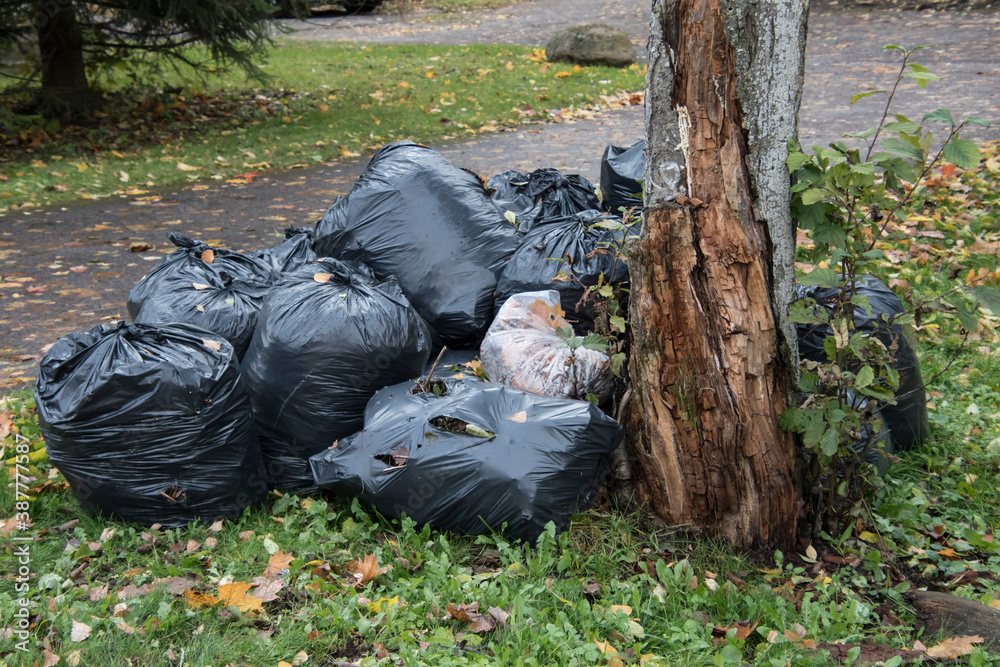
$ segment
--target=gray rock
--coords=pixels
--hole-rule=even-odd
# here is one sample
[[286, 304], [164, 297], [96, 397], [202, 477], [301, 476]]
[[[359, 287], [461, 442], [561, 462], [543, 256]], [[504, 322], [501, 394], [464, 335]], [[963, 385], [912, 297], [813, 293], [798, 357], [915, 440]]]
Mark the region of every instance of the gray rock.
[[606, 24], [589, 24], [569, 27], [561, 30], [552, 37], [546, 47], [546, 56], [549, 61], [604, 65], [616, 67], [624, 67], [636, 61], [635, 50], [628, 35], [622, 29]]

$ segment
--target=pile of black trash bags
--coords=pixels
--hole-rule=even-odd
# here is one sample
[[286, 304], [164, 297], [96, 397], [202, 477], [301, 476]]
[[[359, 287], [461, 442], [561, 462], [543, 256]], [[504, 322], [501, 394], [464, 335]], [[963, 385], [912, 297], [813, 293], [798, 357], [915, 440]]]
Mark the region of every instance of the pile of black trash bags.
[[[379, 150], [349, 193], [336, 199], [313, 229], [289, 228], [281, 245], [244, 254], [174, 234], [168, 236], [177, 248], [154, 266], [128, 293], [129, 322], [66, 335], [45, 355], [36, 388], [38, 410], [51, 461], [63, 472], [84, 509], [148, 525], [171, 527], [238, 515], [274, 489], [303, 495], [325, 489], [364, 500], [386, 514], [470, 534], [499, 530], [514, 538], [534, 540], [550, 520], [563, 530], [572, 515], [592, 502], [623, 434], [620, 426], [581, 394], [606, 385], [610, 365], [595, 352], [589, 384], [573, 387], [550, 383], [547, 396], [517, 387], [521, 375], [504, 384], [479, 380], [473, 367], [455, 365], [475, 360], [492, 325], [497, 331], [498, 368], [521, 364], [502, 343], [512, 335], [528, 335], [537, 373], [550, 372], [544, 361], [565, 341], [552, 335], [560, 325], [581, 338], [593, 328], [593, 313], [581, 297], [597, 280], [627, 282], [627, 267], [594, 250], [622, 240], [625, 232], [600, 223], [618, 220], [585, 179], [546, 168], [530, 174], [505, 172], [486, 183], [474, 174], [451, 165], [438, 151], [410, 142], [396, 142]], [[512, 315], [505, 325], [496, 317], [505, 300], [517, 294], [551, 314], [529, 326]], [[552, 280], [569, 263], [576, 278], [571, 282]]]
[[[529, 174], [507, 171], [484, 182], [423, 145], [399, 141], [378, 150], [351, 191], [334, 202], [313, 229], [289, 228], [281, 245], [243, 254], [170, 233], [176, 249], [155, 265], [127, 294], [131, 321], [66, 335], [44, 355], [36, 388], [37, 408], [50, 459], [64, 474], [83, 509], [148, 525], [171, 527], [238, 515], [273, 489], [305, 495], [323, 489], [361, 499], [384, 514], [468, 534], [496, 531], [533, 541], [551, 520], [562, 531], [572, 515], [593, 501], [624, 431], [588, 398], [606, 397], [613, 383], [608, 355], [584, 345], [595, 323], [587, 288], [599, 284], [627, 285], [628, 269], [618, 248], [630, 232], [619, 215], [640, 204], [644, 145], [606, 149], [599, 191], [583, 177], [544, 168]], [[883, 413], [899, 449], [926, 435], [926, 416], [914, 413], [923, 393]], [[906, 389], [920, 386], [919, 365], [908, 347], [899, 364]], [[801, 332], [804, 356], [822, 349], [823, 332]], [[477, 356], [492, 382], [478, 378]]]

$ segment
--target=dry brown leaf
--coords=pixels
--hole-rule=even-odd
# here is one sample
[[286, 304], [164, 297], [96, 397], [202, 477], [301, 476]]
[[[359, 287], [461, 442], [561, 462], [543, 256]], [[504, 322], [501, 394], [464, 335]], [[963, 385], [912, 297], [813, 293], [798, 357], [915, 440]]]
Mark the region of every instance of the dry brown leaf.
[[595, 640], [595, 643], [598, 647], [600, 651], [608, 660], [608, 664], [614, 667], [622, 667], [624, 663], [619, 658], [619, 652], [609, 643]]
[[527, 412], [522, 410], [507, 418], [507, 420], [517, 423], [525, 423], [527, 416]]
[[119, 617], [112, 617], [111, 620], [114, 625], [127, 634], [135, 634], [136, 630], [134, 627], [129, 624], [123, 619]]
[[377, 576], [383, 574], [388, 571], [388, 567], [379, 568], [377, 559], [373, 554], [365, 555], [364, 561], [352, 561], [346, 564], [345, 569], [352, 575], [355, 580], [349, 584], [355, 587], [364, 585], [372, 580]]
[[188, 606], [194, 609], [199, 609], [212, 606], [218, 603], [219, 600], [216, 596], [199, 592], [192, 590], [187, 590], [183, 592], [183, 596], [187, 598]]
[[186, 164], [182, 162], [178, 162], [176, 166], [177, 169], [182, 171], [189, 172], [201, 170], [201, 167], [196, 167]]
[[213, 549], [217, 546], [218, 542], [217, 538], [213, 537], [209, 537], [205, 539], [204, 545], [206, 549]]
[[309, 660], [308, 654], [304, 651], [299, 651], [294, 655], [292, 663], [293, 667], [297, 667], [303, 664]]
[[332, 277], [332, 274], [319, 272], [321, 273], [314, 274], [313, 278], [315, 282], [320, 283], [328, 283]]
[[294, 556], [279, 550], [270, 556], [267, 567], [262, 575], [268, 579], [281, 577], [281, 571], [288, 568], [290, 563], [294, 560]]
[[13, 422], [8, 412], [0, 411], [0, 439], [6, 438], [10, 435]]
[[214, 251], [210, 249], [207, 249], [202, 252], [201, 258], [205, 263], [209, 264], [213, 263], [214, 259]]
[[[0, 535], [7, 535], [17, 528], [19, 523], [16, 517], [11, 517], [5, 520], [0, 520]], [[22, 522], [30, 526], [30, 520], [26, 522]]]
[[941, 643], [927, 649], [926, 655], [937, 658], [956, 658], [962, 656], [971, 654], [975, 644], [983, 643], [984, 639], [978, 635], [964, 635], [943, 640]]
[[258, 578], [255, 582], [260, 581], [258, 586], [253, 590], [252, 595], [263, 603], [272, 601], [278, 598], [277, 593], [281, 591], [286, 585], [286, 581], [280, 578], [270, 579]]
[[474, 615], [478, 615], [478, 601], [470, 604], [465, 604], [453, 605], [449, 603], [447, 606], [447, 611], [450, 616], [456, 620], [464, 622], [471, 622]]
[[235, 606], [243, 613], [262, 610], [262, 606], [261, 601], [255, 597], [247, 594], [250, 584], [245, 582], [232, 582], [234, 583], [220, 585], [218, 591], [218, 597], [220, 602], [227, 606]]
[[249, 540], [254, 535], [254, 531], [250, 530], [244, 531], [239, 533], [238, 536], [241, 542], [245, 542]]
[[207, 339], [202, 339], [203, 344], [208, 348], [214, 351], [221, 351], [222, 345], [220, 341], [211, 340]]
[[735, 629], [735, 636], [740, 639], [747, 639], [757, 627], [757, 623], [752, 624], [749, 620], [734, 623], [728, 626], [721, 626], [715, 625], [713, 628], [713, 636], [720, 637], [725, 637], [730, 629]]
[[92, 628], [87, 624], [72, 620], [72, 626], [70, 638], [72, 642], [81, 642], [85, 640], [89, 637]]
[[194, 282], [193, 281], [192, 286], [195, 290], [200, 290], [198, 291], [209, 289], [210, 287], [209, 285], [201, 283]]
[[43, 648], [43, 654], [44, 660], [43, 667], [53, 667], [59, 663], [60, 657], [52, 652], [47, 648]]
[[107, 597], [108, 593], [108, 585], [107, 584], [90, 589], [89, 593], [89, 597], [90, 601], [95, 602], [102, 600]]
[[221, 519], [212, 523], [208, 528], [211, 532], [219, 532], [223, 529], [224, 521]]
[[192, 539], [186, 543], [186, 553], [190, 554], [196, 552], [202, 544]]

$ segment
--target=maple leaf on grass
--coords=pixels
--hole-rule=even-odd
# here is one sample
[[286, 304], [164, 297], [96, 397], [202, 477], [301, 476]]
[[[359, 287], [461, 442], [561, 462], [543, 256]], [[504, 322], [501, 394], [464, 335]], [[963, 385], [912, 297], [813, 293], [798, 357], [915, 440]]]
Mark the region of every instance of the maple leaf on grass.
[[349, 583], [354, 587], [359, 587], [364, 585], [371, 581], [376, 577], [387, 572], [389, 567], [383, 567], [379, 568], [377, 559], [373, 554], [365, 555], [364, 560], [351, 561], [346, 564], [345, 569], [355, 580]]
[[251, 584], [244, 582], [232, 582], [234, 583], [219, 585], [218, 600], [228, 607], [235, 606], [241, 613], [254, 612], [262, 610], [262, 601], [247, 592]]
[[280, 577], [283, 570], [288, 569], [289, 565], [294, 559], [294, 555], [287, 554], [279, 550], [270, 556], [267, 566], [262, 576], [269, 579]]
[[183, 596], [187, 598], [188, 606], [194, 609], [199, 609], [212, 606], [218, 603], [219, 600], [216, 596], [199, 592], [192, 590], [183, 591]]

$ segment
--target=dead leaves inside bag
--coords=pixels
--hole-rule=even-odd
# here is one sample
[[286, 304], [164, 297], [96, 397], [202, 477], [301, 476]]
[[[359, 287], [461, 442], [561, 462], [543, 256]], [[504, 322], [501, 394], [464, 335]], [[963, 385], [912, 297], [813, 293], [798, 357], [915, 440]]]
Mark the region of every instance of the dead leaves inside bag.
[[304, 266], [282, 278], [265, 300], [251, 345], [243, 361], [243, 371], [252, 400], [262, 451], [270, 478], [279, 489], [306, 492], [313, 490], [307, 458], [362, 427], [365, 404], [378, 389], [421, 374], [431, 351], [430, 331], [392, 279], [380, 282], [340, 261], [325, 259]]
[[496, 297], [497, 310], [514, 294], [544, 290], [555, 290], [559, 292], [563, 309], [567, 318], [578, 333], [585, 333], [594, 329], [593, 296], [589, 288], [598, 284], [615, 286], [627, 284], [629, 280], [629, 271], [622, 248], [628, 229], [619, 218], [594, 211], [585, 211], [577, 214], [543, 220], [536, 224], [524, 238], [505, 268], [497, 284]]
[[558, 291], [548, 290], [514, 295], [506, 301], [484, 339], [480, 352], [483, 369], [490, 380], [544, 396], [586, 399], [592, 393], [599, 401], [607, 398], [613, 390], [612, 362], [605, 352], [608, 343], [595, 333], [577, 337], [563, 315]]
[[551, 520], [560, 532], [568, 526], [571, 515], [587, 507], [596, 497], [610, 453], [624, 437], [622, 428], [590, 402], [542, 397], [501, 385], [467, 378], [434, 383], [434, 391], [412, 393], [416, 388], [412, 381], [385, 388], [374, 396], [365, 411], [365, 429], [309, 459], [317, 485], [342, 495], [359, 497], [385, 515], [398, 518], [404, 514], [420, 524], [464, 534], [481, 534], [496, 530], [514, 538], [534, 541]]
[[54, 344], [42, 360], [35, 393], [40, 425], [51, 462], [62, 472], [83, 509], [142, 524], [178, 527], [199, 519], [207, 522], [239, 516], [243, 509], [264, 499], [268, 491], [248, 396], [239, 375], [239, 367], [231, 346], [222, 338], [206, 330], [187, 325], [160, 327], [121, 323], [111, 328], [103, 325], [67, 335]]
[[258, 311], [276, 275], [269, 263], [249, 255], [212, 247], [171, 231], [169, 238], [179, 248], [162, 260], [130, 290], [128, 297], [128, 313], [136, 323], [153, 325], [183, 322], [204, 328], [226, 338], [234, 346], [238, 359], [244, 354], [252, 336]]
[[438, 151], [409, 142], [395, 142], [378, 150], [348, 195], [338, 198], [317, 224], [314, 247], [318, 255], [360, 261], [370, 266], [381, 280], [393, 275], [409, 300], [445, 345], [458, 347], [477, 345], [491, 320], [497, 276], [519, 242], [514, 230], [492, 203], [482, 182], [474, 175], [452, 165]]

